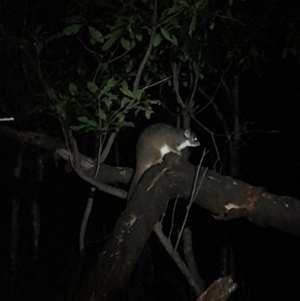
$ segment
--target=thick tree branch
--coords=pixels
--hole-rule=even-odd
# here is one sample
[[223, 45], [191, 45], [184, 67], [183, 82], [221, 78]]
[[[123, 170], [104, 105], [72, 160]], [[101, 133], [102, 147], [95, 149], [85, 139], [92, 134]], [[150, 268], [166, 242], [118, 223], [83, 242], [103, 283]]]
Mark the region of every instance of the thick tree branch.
[[[118, 292], [127, 284], [141, 252], [159, 218], [164, 211], [168, 199], [174, 198], [178, 195], [185, 199], [189, 199], [195, 175], [196, 167], [182, 160], [179, 165], [174, 165], [170, 169], [170, 159], [178, 162], [178, 156], [174, 154], [167, 154], [168, 159], [161, 164], [152, 167], [146, 172], [132, 197], [131, 201], [117, 222], [112, 236], [99, 257], [93, 274], [84, 285], [87, 290], [80, 300], [84, 300], [94, 292], [94, 300], [103, 300], [113, 292]], [[229, 220], [243, 217], [260, 226], [268, 226], [300, 236], [300, 202], [290, 197], [279, 197], [240, 181], [237, 182], [230, 177], [226, 177], [208, 170], [203, 181], [202, 187], [195, 199], [195, 204], [212, 212], [217, 219]], [[200, 179], [205, 169], [200, 172]]]
[[237, 284], [233, 282], [233, 281], [230, 275], [226, 277], [220, 278], [214, 281], [211, 285], [197, 300], [198, 301], [223, 301], [227, 300], [232, 293], [236, 290], [237, 286]]
[[[216, 218], [226, 220], [243, 217], [260, 226], [269, 226], [286, 232], [291, 234], [300, 235], [300, 201], [291, 197], [283, 196], [277, 196], [267, 192], [263, 188], [255, 187], [241, 181], [236, 181], [230, 178], [209, 170], [203, 180], [202, 187], [194, 201], [198, 206], [206, 209], [215, 214]], [[166, 199], [173, 198], [179, 195], [183, 198], [189, 198], [190, 193], [194, 179], [196, 167], [188, 163], [176, 164], [172, 169], [162, 172], [164, 168], [169, 167], [170, 159], [177, 162], [180, 157], [174, 154], [168, 154], [165, 158], [163, 163], [152, 167], [145, 174], [133, 198], [148, 202], [150, 197], [150, 199], [158, 196], [151, 191], [159, 189], [159, 195]], [[47, 149], [64, 160], [69, 161], [69, 154], [64, 143], [59, 139], [32, 132], [23, 132], [4, 126], [0, 125], [0, 131], [11, 138]], [[132, 176], [132, 169], [109, 166], [102, 163], [99, 174], [94, 180], [106, 183], [128, 183]], [[80, 166], [87, 177], [92, 177], [95, 173], [96, 164], [94, 160], [78, 152]], [[151, 186], [151, 182], [154, 187], [145, 194], [146, 187]], [[162, 175], [168, 173], [168, 181]], [[200, 179], [205, 169], [201, 168]], [[158, 185], [154, 182], [155, 178], [160, 184]], [[165, 207], [163, 207], [159, 215], [162, 213]], [[148, 205], [146, 204], [144, 208], [146, 209]]]
[[[126, 198], [126, 192], [104, 184], [105, 183], [117, 183], [119, 182], [128, 183], [132, 177], [133, 171], [131, 168], [115, 167], [109, 166], [105, 164], [101, 164], [101, 168], [96, 177], [94, 177], [96, 172], [97, 166], [97, 161], [78, 152], [78, 163], [80, 166], [80, 170], [81, 177], [102, 191], [105, 191], [122, 198]], [[66, 144], [57, 138], [50, 137], [46, 135], [28, 131], [24, 132], [5, 126], [0, 125], [0, 132], [13, 139], [43, 148], [44, 148], [51, 152], [56, 158], [60, 158], [64, 160], [68, 163], [70, 161], [69, 154]], [[73, 170], [69, 163], [66, 168], [69, 171]]]

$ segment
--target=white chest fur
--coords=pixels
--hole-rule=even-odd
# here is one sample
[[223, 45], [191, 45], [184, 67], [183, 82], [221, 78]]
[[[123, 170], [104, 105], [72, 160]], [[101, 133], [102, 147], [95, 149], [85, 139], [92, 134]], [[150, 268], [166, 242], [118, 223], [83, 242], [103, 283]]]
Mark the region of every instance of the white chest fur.
[[179, 155], [181, 154], [180, 151], [187, 147], [192, 146], [193, 146], [190, 142], [189, 140], [186, 140], [181, 143], [181, 144], [176, 147], [176, 150], [173, 150], [175, 149], [169, 147], [168, 144], [164, 144], [160, 149], [161, 154], [161, 158], [162, 158], [167, 154], [171, 152], [174, 152], [178, 154]]
[[160, 148], [161, 155], [162, 159], [164, 156], [172, 151], [167, 144], [163, 144], [165, 145]]
[[178, 146], [177, 145], [177, 150], [180, 151], [185, 148], [191, 146], [193, 146], [189, 140], [186, 140], [183, 142]]

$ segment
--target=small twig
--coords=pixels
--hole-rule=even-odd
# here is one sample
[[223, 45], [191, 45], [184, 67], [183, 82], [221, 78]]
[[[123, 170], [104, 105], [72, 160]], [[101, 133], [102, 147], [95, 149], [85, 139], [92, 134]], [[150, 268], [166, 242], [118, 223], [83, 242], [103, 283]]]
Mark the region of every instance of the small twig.
[[227, 137], [230, 153], [232, 153], [233, 145], [232, 147], [231, 138], [231, 134], [230, 134], [228, 126], [226, 121], [221, 111], [220, 111], [218, 106], [214, 100], [212, 103], [212, 105], [215, 110], [215, 112], [217, 116], [221, 122], [222, 123], [224, 132], [226, 137]]
[[105, 148], [101, 154], [100, 164], [101, 162], [102, 164], [105, 160], [108, 154], [109, 153], [113, 143], [115, 139], [118, 132], [118, 131], [111, 133], [109, 138], [106, 144]]
[[193, 202], [199, 191], [202, 184], [204, 178], [207, 172], [208, 168], [206, 168], [204, 172], [198, 187], [196, 191], [196, 188], [203, 160], [206, 154], [207, 154], [205, 148], [202, 155], [202, 156], [198, 165], [194, 180], [193, 187], [189, 203], [187, 207], [187, 211], [178, 236], [175, 247], [175, 250], [177, 250], [179, 243], [181, 239], [182, 234], [186, 224], [187, 218], [189, 214], [190, 209]]
[[145, 90], [149, 88], [159, 84], [165, 81], [166, 81], [172, 77], [173, 76], [170, 76], [157, 82], [147, 86], [142, 89], [143, 90]]
[[0, 121], [14, 121], [14, 117], [9, 117], [7, 118], [0, 118]]
[[174, 221], [176, 208], [179, 197], [179, 195], [177, 195], [174, 205], [172, 213], [172, 218], [170, 231], [168, 237], [169, 241], [171, 238], [172, 233], [174, 226]]
[[207, 99], [211, 98], [210, 99], [206, 105], [198, 111], [193, 113], [195, 116], [203, 111], [213, 102], [218, 91], [222, 83], [223, 85], [224, 81], [224, 77], [226, 73], [229, 69], [231, 65], [232, 62], [230, 61], [227, 67], [223, 72], [219, 82], [212, 96], [213, 97], [208, 97], [207, 93], [203, 91], [203, 90], [198, 87], [198, 89]]
[[88, 199], [87, 204], [83, 217], [80, 230], [79, 243], [79, 249], [81, 253], [84, 249], [84, 240], [87, 226], [89, 218], [93, 204], [94, 200], [95, 187], [91, 187], [90, 196]]
[[152, 19], [152, 27], [150, 35], [150, 38], [147, 50], [139, 66], [135, 79], [133, 86], [133, 91], [138, 90], [138, 88], [142, 73], [146, 63], [148, 60], [152, 50], [153, 46], [154, 38], [156, 34], [157, 20], [157, 0], [154, 0], [153, 14]]
[[76, 37], [82, 45], [86, 51], [87, 51], [95, 55], [96, 56], [101, 58], [102, 60], [103, 56], [96, 52], [92, 50], [81, 40], [79, 36], [76, 36]]
[[193, 275], [179, 255], [174, 248], [168, 239], [164, 234], [161, 228], [161, 224], [157, 223], [154, 227], [154, 231], [162, 244], [170, 255], [184, 276], [187, 280], [189, 284], [192, 288], [197, 296], [202, 295], [200, 294], [204, 291], [202, 289], [197, 282]]
[[[193, 68], [196, 75], [195, 79], [193, 80], [195, 81], [190, 81], [194, 83], [192, 85], [191, 89], [192, 87], [192, 92], [189, 98], [189, 102], [193, 101], [194, 96], [198, 86], [199, 76], [199, 67], [202, 54], [202, 53], [200, 50], [198, 57], [198, 63], [197, 61], [196, 67]], [[192, 78], [192, 75], [191, 76]]]
[[[215, 135], [217, 135], [206, 127], [199, 121], [193, 116], [192, 115], [192, 119], [205, 130], [211, 135], [214, 147], [217, 155], [217, 159], [214, 165], [214, 169], [216, 172], [216, 166], [218, 162], [221, 162], [221, 166], [223, 164], [221, 160], [217, 145], [215, 139]], [[220, 134], [219, 136], [221, 136]]]
[[217, 17], [222, 19], [226, 19], [231, 21], [236, 22], [244, 26], [248, 26], [247, 25], [239, 20], [232, 17], [233, 16], [227, 17], [229, 16], [224, 16], [214, 13], [208, 13], [210, 14]]
[[197, 279], [197, 282], [199, 285], [203, 290], [204, 292], [205, 282], [200, 276], [194, 254], [193, 249], [192, 237], [192, 233], [191, 228], [187, 227], [184, 229], [183, 236], [183, 243], [184, 255], [185, 261], [189, 269], [192, 273], [195, 279]]
[[160, 224], [162, 225], [164, 217], [166, 216], [166, 212], [169, 202], [169, 198], [168, 200], [165, 207], [164, 211], [161, 217]]
[[[98, 174], [100, 170], [101, 163], [101, 155], [104, 142], [104, 141], [106, 137], [106, 133], [105, 132], [104, 139], [100, 133], [99, 140], [99, 147], [97, 157], [97, 167], [94, 176], [94, 178], [97, 177]], [[102, 121], [100, 117], [99, 118], [99, 127], [101, 130], [102, 126]], [[99, 112], [100, 110], [100, 103], [99, 101], [98, 106]]]
[[178, 80], [178, 76], [180, 71], [181, 65], [177, 66], [176, 63], [174, 63], [172, 64], [173, 80], [173, 85], [175, 92], [177, 101], [179, 105], [181, 105], [182, 108], [185, 108], [186, 105], [184, 103], [180, 95], [179, 88]]

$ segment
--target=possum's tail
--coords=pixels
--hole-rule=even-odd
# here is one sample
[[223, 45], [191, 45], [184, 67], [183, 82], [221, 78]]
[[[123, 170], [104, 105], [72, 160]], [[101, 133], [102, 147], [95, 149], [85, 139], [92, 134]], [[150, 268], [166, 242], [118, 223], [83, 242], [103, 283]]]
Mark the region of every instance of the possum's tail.
[[135, 189], [141, 177], [145, 171], [147, 169], [141, 168], [137, 168], [135, 171], [130, 187], [129, 191], [127, 195], [127, 202], [130, 201], [130, 200]]

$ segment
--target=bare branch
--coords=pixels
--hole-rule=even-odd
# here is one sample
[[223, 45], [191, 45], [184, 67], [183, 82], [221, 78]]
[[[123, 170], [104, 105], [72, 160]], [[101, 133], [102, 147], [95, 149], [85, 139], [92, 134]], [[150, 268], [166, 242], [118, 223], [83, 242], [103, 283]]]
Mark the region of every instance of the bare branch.
[[[110, 151], [112, 145], [117, 134], [117, 132], [112, 132], [110, 136], [108, 141], [105, 147], [104, 151], [102, 151], [102, 146], [103, 146], [102, 141], [102, 136], [100, 136], [100, 144], [97, 159], [97, 168], [94, 177], [98, 177], [97, 176], [99, 172], [101, 163], [103, 163], [105, 160]], [[105, 138], [103, 139], [104, 141], [105, 140]], [[101, 118], [100, 121], [101, 123]], [[106, 135], [104, 136], [106, 137]], [[104, 142], [103, 140], [103, 144]]]
[[8, 118], [0, 118], [0, 121], [14, 121], [14, 117], [10, 117]]
[[184, 230], [187, 219], [191, 206], [199, 191], [202, 184], [204, 178], [208, 169], [207, 167], [205, 171], [203, 174], [201, 180], [198, 185], [198, 187], [196, 190], [196, 186], [198, 182], [199, 175], [203, 160], [206, 154], [205, 148], [204, 150], [201, 159], [196, 171], [194, 180], [193, 187], [189, 203], [187, 207], [187, 211], [183, 222], [182, 225], [181, 229], [179, 233], [175, 247], [175, 250], [177, 250], [183, 231]]
[[192, 92], [189, 98], [189, 102], [192, 102], [194, 98], [194, 96], [198, 86], [199, 76], [199, 67], [202, 54], [202, 53], [200, 50], [198, 57], [198, 62], [193, 64], [193, 70], [195, 74], [195, 77], [193, 81], [193, 76], [191, 73], [191, 85], [190, 89], [192, 89]]
[[[217, 92], [219, 89], [221, 85], [221, 80], [220, 80], [217, 87], [214, 92], [213, 96], [211, 97], [210, 98], [210, 99], [206, 105], [196, 112], [194, 114], [195, 116], [200, 113], [204, 111], [214, 100]], [[201, 93], [201, 90], [204, 91], [201, 89], [199, 89]]]
[[189, 284], [194, 291], [196, 295], [196, 296], [200, 296], [203, 291], [202, 287], [202, 283], [201, 286], [194, 277], [193, 273], [189, 270], [185, 263], [181, 258], [177, 252], [173, 247], [171, 243], [167, 238], [162, 231], [160, 223], [156, 223], [154, 227], [154, 231], [162, 244], [170, 255], [184, 276], [187, 280]]
[[107, 143], [105, 147], [105, 148], [101, 154], [100, 164], [101, 162], [102, 164], [105, 160], [108, 154], [109, 153], [113, 143], [116, 137], [117, 133], [118, 132], [115, 132], [111, 133]]
[[118, 197], [121, 198], [126, 199], [127, 193], [127, 192], [121, 189], [116, 188], [100, 182], [95, 179], [88, 176], [80, 170], [75, 170], [78, 175], [79, 176], [84, 180], [92, 185], [93, 185], [101, 191], [105, 192]]
[[88, 199], [87, 204], [83, 217], [80, 231], [79, 240], [79, 249], [81, 253], [84, 249], [84, 241], [86, 230], [86, 229], [91, 211], [93, 204], [94, 200], [93, 195], [94, 197], [95, 187], [91, 187], [90, 192], [91, 195], [90, 196]]
[[178, 79], [180, 71], [181, 65], [176, 66], [178, 65], [175, 63], [172, 64], [173, 81], [173, 85], [175, 92], [177, 101], [180, 106], [184, 109], [186, 106], [183, 101], [180, 95], [179, 86], [179, 81]]
[[185, 260], [188, 267], [191, 272], [199, 285], [204, 292], [205, 282], [200, 276], [199, 273], [197, 266], [197, 263], [194, 256], [192, 240], [192, 234], [190, 228], [186, 227], [184, 230], [183, 235], [183, 245]]
[[227, 300], [232, 293], [236, 290], [237, 286], [237, 284], [232, 280], [231, 276], [227, 276], [227, 277], [217, 279], [197, 300], [198, 301], [223, 301]]
[[215, 139], [215, 136], [216, 134], [203, 125], [200, 121], [193, 116], [192, 115], [192, 119], [205, 130], [210, 134], [212, 139], [215, 150], [217, 155], [217, 159], [214, 165], [214, 169], [216, 172], [216, 166], [218, 162], [220, 162], [222, 166], [222, 163], [219, 152]]
[[[94, 185], [100, 190], [122, 198], [126, 198], [126, 192], [103, 183], [112, 183], [121, 182], [128, 183], [132, 175], [132, 169], [128, 168], [114, 167], [103, 164], [101, 166], [101, 172], [94, 178], [96, 168], [96, 164], [95, 160], [84, 155], [78, 152], [77, 160], [80, 167], [80, 172], [79, 176], [84, 180]], [[0, 127], [0, 131], [9, 137], [13, 139], [47, 149], [53, 153], [57, 157], [61, 158], [70, 163], [70, 153], [65, 144], [60, 139], [49, 137], [49, 136], [29, 131], [23, 132], [1, 125]]]
[[176, 211], [177, 204], [179, 197], [179, 195], [177, 195], [174, 205], [172, 213], [172, 216], [171, 225], [168, 237], [168, 238], [170, 241], [171, 237], [174, 226], [175, 211]]
[[231, 61], [230, 61], [227, 67], [223, 72], [219, 82], [214, 92], [212, 97], [209, 97], [207, 93], [203, 90], [199, 88], [198, 88], [201, 93], [208, 99], [210, 99], [208, 103], [202, 108], [197, 112], [194, 113], [194, 115], [196, 115], [200, 113], [206, 109], [214, 100], [217, 92], [218, 92], [219, 89], [221, 84], [223, 84], [225, 75], [229, 69], [231, 65]]
[[156, 34], [157, 20], [157, 0], [154, 0], [153, 14], [152, 19], [152, 28], [151, 28], [149, 44], [146, 52], [139, 66], [135, 79], [133, 86], [133, 91], [138, 90], [138, 88], [142, 73], [145, 65], [151, 53], [153, 46], [154, 38]]
[[170, 76], [157, 82], [147, 86], [142, 89], [143, 90], [145, 90], [149, 88], [159, 84], [166, 81], [172, 77], [173, 76]]

